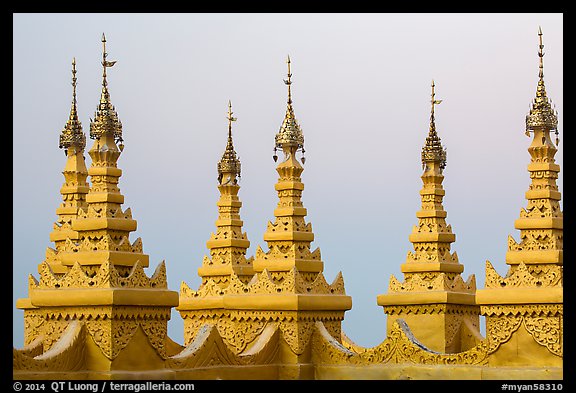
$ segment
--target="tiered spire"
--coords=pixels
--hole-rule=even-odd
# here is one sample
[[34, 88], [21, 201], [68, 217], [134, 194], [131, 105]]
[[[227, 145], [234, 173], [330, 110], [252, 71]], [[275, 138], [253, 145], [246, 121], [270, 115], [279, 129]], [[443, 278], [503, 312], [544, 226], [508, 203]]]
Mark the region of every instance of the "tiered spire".
[[345, 311], [351, 309], [351, 300], [345, 293], [342, 275], [338, 274], [332, 284], [327, 283], [322, 273], [323, 268], [319, 248], [311, 253], [310, 244], [314, 238], [310, 224], [305, 223], [306, 209], [302, 206], [301, 196], [304, 186], [300, 178], [303, 168], [295, 156], [298, 150], [303, 151], [304, 138], [295, 117], [292, 105], [290, 61], [288, 57], [288, 79], [284, 81], [288, 87], [288, 105], [285, 118], [275, 139], [275, 149], [282, 148], [286, 159], [277, 166], [279, 178], [275, 186], [280, 200], [274, 212], [276, 219], [274, 223], [269, 222], [264, 237], [270, 250], [266, 253], [258, 246], [253, 262], [243, 256], [250, 243], [241, 232], [242, 222], [238, 214], [241, 204], [236, 196], [239, 187], [236, 183], [236, 175], [240, 173], [240, 164], [233, 149], [231, 134], [231, 122], [235, 120], [229, 107], [229, 136], [227, 148], [218, 166], [221, 197], [218, 205], [220, 214], [216, 224], [219, 230], [207, 243], [213, 259], [206, 257], [199, 271], [203, 282], [196, 292], [185, 283], [181, 284], [178, 310], [184, 321], [184, 341], [186, 345], [198, 338], [205, 326], [214, 325], [232, 351], [237, 354], [253, 350], [262, 338], [277, 329], [281, 332], [282, 350], [277, 354], [280, 363], [288, 363], [280, 372], [281, 378], [298, 378], [310, 371], [301, 369], [296, 363], [310, 363], [312, 333], [317, 322], [322, 322], [335, 340], [341, 341], [341, 324]]
[[79, 209], [86, 209], [86, 195], [89, 189], [89, 185], [86, 181], [88, 175], [84, 158], [84, 151], [86, 143], [86, 137], [82, 129], [82, 125], [78, 118], [76, 91], [77, 82], [76, 73], [76, 62], [75, 57], [72, 62], [72, 75], [73, 97], [69, 117], [59, 137], [59, 147], [64, 149], [67, 159], [63, 173], [65, 180], [60, 191], [62, 195], [63, 202], [56, 211], [58, 218], [49, 239], [55, 243], [55, 249], [48, 248], [46, 254], [46, 261], [57, 275], [68, 271], [58, 260], [57, 253], [62, 250], [67, 238], [75, 241], [79, 239], [78, 232], [72, 230], [72, 222], [77, 216]]
[[241, 165], [234, 148], [232, 137], [232, 122], [237, 120], [233, 115], [231, 108], [231, 103], [229, 100], [228, 111], [228, 141], [223, 155], [217, 166], [220, 198], [217, 204], [220, 213], [216, 222], [217, 230], [216, 234], [212, 233], [209, 240], [206, 244], [210, 252], [210, 258], [204, 256], [203, 265], [198, 271], [204, 285], [210, 278], [222, 286], [229, 283], [231, 274], [235, 273], [243, 281], [247, 283], [253, 274], [252, 257], [246, 260], [246, 251], [250, 245], [246, 233], [242, 232], [243, 221], [241, 220], [239, 212], [242, 204], [238, 197], [239, 186], [238, 179], [240, 175]]
[[[305, 219], [307, 212], [302, 203], [301, 197], [304, 186], [300, 176], [304, 169], [296, 157], [297, 150], [304, 152], [304, 136], [294, 114], [291, 91], [291, 63], [289, 55], [287, 59], [288, 69], [288, 77], [284, 82], [288, 87], [288, 97], [286, 114], [279, 131], [275, 137], [275, 152], [274, 159], [277, 160], [276, 151], [279, 147], [283, 150], [285, 158], [277, 167], [279, 178], [275, 187], [278, 193], [279, 201], [274, 213], [276, 219], [274, 223], [269, 222], [263, 239], [268, 242], [269, 252], [265, 253], [258, 247], [254, 264], [254, 270], [259, 272], [266, 268], [270, 271], [288, 271], [295, 267], [301, 272], [315, 273], [310, 278], [315, 279], [314, 275], [323, 271], [323, 263], [320, 258], [320, 249], [310, 252], [310, 243], [315, 239], [310, 223], [306, 224]], [[303, 163], [306, 158], [302, 157]]]
[[443, 207], [442, 203], [445, 192], [442, 185], [444, 177], [442, 173], [446, 165], [446, 152], [437, 133], [434, 114], [436, 106], [443, 101], [435, 99], [435, 84], [432, 80], [431, 109], [429, 132], [421, 153], [424, 172], [422, 176], [423, 187], [420, 192], [422, 203], [422, 208], [417, 214], [419, 222], [418, 227], [414, 227], [410, 240], [413, 244], [415, 252], [408, 254], [407, 264], [402, 265], [403, 272], [409, 274], [415, 271], [434, 271], [439, 272], [444, 271], [454, 278], [454, 274], [463, 272], [463, 266], [459, 264], [456, 254], [450, 254], [450, 244], [455, 241], [455, 236], [452, 232], [451, 226], [446, 224], [445, 218], [447, 214]]
[[533, 140], [528, 150], [531, 156], [531, 163], [527, 166], [532, 180], [526, 195], [528, 203], [527, 209], [522, 209], [520, 217], [515, 223], [515, 228], [521, 231], [521, 242], [517, 243], [513, 238], [509, 236], [509, 250], [506, 256], [506, 263], [514, 267], [521, 263], [529, 264], [531, 269], [541, 269], [543, 264], [562, 265], [563, 257], [563, 216], [560, 206], [561, 195], [556, 184], [560, 167], [555, 161], [554, 157], [557, 151], [550, 134], [553, 130], [558, 135], [557, 122], [557, 112], [552, 109], [551, 102], [547, 97], [544, 83], [542, 31], [539, 27], [539, 78], [535, 97], [529, 113], [526, 117], [526, 135], [533, 133]]
[[[19, 301], [18, 306], [25, 311], [27, 341], [34, 336], [41, 337], [42, 348], [47, 351], [62, 337], [64, 330], [80, 322], [90, 346], [90, 362], [97, 364], [99, 370], [112, 370], [124, 364], [137, 364], [144, 353], [156, 352], [155, 358], [167, 358], [167, 323], [170, 318], [172, 308], [178, 304], [178, 294], [167, 289], [167, 280], [164, 261], [159, 265], [152, 276], [148, 277], [144, 271], [148, 264], [148, 256], [142, 252], [142, 243], [140, 238], [130, 245], [129, 233], [136, 230], [136, 221], [132, 219], [130, 209], [122, 210], [124, 199], [117, 185], [122, 172], [116, 165], [122, 150], [115, 144], [122, 141], [121, 124], [111, 103], [106, 78], [106, 69], [115, 63], [106, 60], [105, 38], [103, 34], [103, 84], [101, 97], [95, 118], [91, 123], [90, 135], [95, 141], [89, 153], [93, 161], [87, 173], [92, 179], [84, 207], [65, 206], [66, 213], [79, 213], [70, 220], [72, 232], [53, 235], [52, 239], [60, 241], [55, 259], [59, 265], [48, 259], [39, 265], [40, 280], [29, 277], [29, 298]], [[74, 180], [85, 177], [85, 169], [78, 172], [78, 162], [83, 166], [82, 150], [84, 146], [74, 97], [70, 119], [59, 144], [67, 149], [68, 157], [76, 166], [64, 174]], [[66, 185], [62, 189], [70, 188], [78, 193], [78, 184]], [[121, 353], [122, 362], [114, 360]]]
[[[140, 238], [131, 245], [128, 239], [129, 233], [136, 230], [137, 224], [132, 218], [130, 209], [122, 211], [121, 206], [124, 202], [124, 197], [120, 192], [118, 185], [122, 170], [117, 167], [117, 161], [123, 148], [122, 141], [122, 126], [114, 107], [111, 102], [107, 79], [107, 68], [113, 66], [117, 61], [107, 61], [106, 40], [104, 33], [102, 36], [103, 52], [102, 64], [103, 68], [103, 78], [101, 96], [94, 120], [90, 122], [90, 136], [95, 141], [89, 153], [93, 161], [88, 172], [91, 177], [92, 184], [86, 198], [88, 204], [87, 208], [80, 213], [77, 220], [73, 224], [73, 229], [81, 232], [82, 242], [68, 242], [65, 248], [67, 253], [61, 257], [64, 264], [72, 265], [77, 261], [86, 266], [97, 266], [109, 261], [120, 269], [130, 269], [138, 261], [142, 267], [148, 267], [148, 256], [142, 253], [142, 246]], [[119, 147], [116, 142], [121, 142]]]
[[422, 149], [421, 158], [424, 171], [421, 177], [423, 184], [421, 191], [421, 210], [417, 212], [418, 225], [414, 227], [409, 239], [413, 245], [414, 251], [407, 254], [406, 262], [400, 266], [405, 279], [401, 282], [391, 275], [387, 294], [379, 295], [377, 301], [388, 315], [387, 321], [388, 330], [392, 329], [394, 321], [400, 318], [406, 321], [418, 340], [431, 349], [443, 352], [457, 352], [474, 346], [478, 340], [479, 309], [474, 305], [474, 293], [476, 289], [474, 274], [465, 283], [460, 274], [465, 269], [459, 262], [456, 252], [451, 253], [451, 245], [455, 240], [455, 235], [445, 219], [447, 214], [442, 204], [445, 193], [442, 184], [444, 178], [443, 171], [446, 165], [446, 152], [436, 131], [435, 118], [435, 106], [443, 101], [435, 99], [435, 84], [432, 80], [430, 127], [426, 141]]
[[[481, 307], [481, 314], [486, 317], [486, 335], [493, 349], [505, 341], [508, 348], [502, 358], [507, 360], [510, 353], [520, 354], [531, 367], [535, 364], [562, 365], [563, 347], [563, 216], [560, 206], [561, 195], [556, 184], [560, 167], [554, 160], [557, 149], [551, 138], [551, 132], [555, 131], [557, 136], [557, 113], [552, 110], [544, 85], [542, 32], [539, 27], [539, 78], [535, 98], [526, 119], [526, 135], [533, 133], [533, 139], [528, 149], [531, 159], [528, 169], [532, 183], [525, 195], [529, 205], [520, 211], [520, 218], [515, 220], [514, 227], [520, 231], [520, 242], [516, 242], [512, 236], [508, 236], [508, 250], [505, 261], [509, 265], [508, 272], [503, 276], [499, 275], [490, 262], [486, 261], [485, 289], [478, 290], [476, 300]], [[514, 322], [508, 322], [509, 327], [503, 329], [502, 321], [513, 316]], [[537, 356], [524, 354], [539, 351]]]

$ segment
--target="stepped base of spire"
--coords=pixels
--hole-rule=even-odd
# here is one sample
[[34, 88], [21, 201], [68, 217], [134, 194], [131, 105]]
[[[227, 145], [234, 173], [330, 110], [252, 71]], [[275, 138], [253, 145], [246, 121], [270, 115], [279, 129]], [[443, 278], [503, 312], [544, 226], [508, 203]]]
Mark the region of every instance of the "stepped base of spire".
[[230, 275], [234, 274], [239, 275], [254, 275], [253, 266], [248, 263], [246, 264], [237, 264], [233, 265], [229, 264], [217, 265], [204, 265], [198, 268], [197, 272], [200, 277], [208, 278], [212, 276]]
[[137, 221], [132, 219], [124, 218], [118, 218], [102, 217], [100, 218], [83, 218], [79, 220], [74, 221], [73, 225], [73, 229], [79, 231], [92, 231], [105, 229], [110, 230], [127, 231], [131, 232], [137, 230]]
[[124, 204], [124, 195], [116, 193], [97, 193], [88, 193], [86, 196], [86, 203], [105, 203]]
[[522, 263], [527, 264], [556, 264], [563, 265], [563, 250], [523, 250], [521, 251], [508, 251], [506, 254], [506, 263], [509, 265], [518, 265]]
[[49, 237], [51, 242], [64, 241], [67, 239], [75, 240], [79, 240], [80, 236], [78, 232], [71, 229], [59, 229], [58, 231], [54, 231], [50, 233], [50, 237]]
[[381, 306], [402, 305], [437, 304], [452, 304], [475, 305], [475, 297], [474, 293], [469, 293], [446, 291], [429, 291], [425, 292], [414, 292], [381, 294], [377, 296], [377, 304]]
[[497, 288], [481, 289], [476, 292], [476, 301], [479, 305], [502, 304], [563, 304], [563, 288], [533, 288], [527, 287], [525, 288]]
[[410, 262], [401, 264], [401, 273], [417, 273], [434, 272], [457, 273], [461, 273], [464, 271], [464, 267], [461, 263], [447, 262]]
[[205, 297], [201, 298], [181, 298], [177, 310], [182, 311], [212, 309], [243, 310], [291, 311], [345, 311], [351, 309], [352, 303], [351, 298], [345, 295], [319, 294], [262, 294], [245, 296], [237, 293], [237, 295], [229, 295]]
[[60, 258], [62, 264], [68, 266], [72, 266], [77, 262], [82, 265], [101, 265], [107, 262], [119, 266], [134, 266], [138, 261], [141, 267], [149, 267], [149, 256], [145, 254], [121, 251], [99, 250], [95, 250], [93, 251], [84, 251], [61, 253]]
[[295, 268], [300, 272], [308, 272], [317, 273], [322, 272], [324, 263], [322, 261], [312, 260], [294, 260], [277, 258], [275, 259], [270, 258], [265, 260], [259, 259], [254, 260], [253, 267], [255, 272], [263, 272], [265, 269], [271, 272], [287, 272], [294, 268]]
[[537, 218], [531, 217], [529, 218], [522, 218], [515, 220], [514, 224], [515, 228], [520, 230], [527, 229], [549, 230], [554, 229], [563, 230], [563, 217], [545, 217]]
[[125, 288], [89, 288], [70, 289], [36, 289], [30, 291], [28, 301], [24, 300], [22, 305], [30, 304], [36, 307], [62, 307], [85, 306], [141, 306], [139, 305], [174, 307], [178, 305], [178, 293], [174, 291], [161, 289]]

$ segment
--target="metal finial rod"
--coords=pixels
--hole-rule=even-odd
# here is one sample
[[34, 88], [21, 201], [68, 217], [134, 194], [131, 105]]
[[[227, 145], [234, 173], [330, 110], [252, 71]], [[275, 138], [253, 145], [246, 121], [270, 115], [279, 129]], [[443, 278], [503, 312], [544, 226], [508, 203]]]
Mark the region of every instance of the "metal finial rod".
[[288, 79], [286, 80], [284, 80], [284, 82], [288, 87], [288, 101], [289, 105], [292, 101], [291, 98], [291, 75], [291, 66], [290, 68], [291, 63], [289, 55], [287, 57], [288, 72], [287, 77], [288, 75]]
[[107, 55], [106, 50], [106, 40], [104, 32], [102, 35], [102, 39], [101, 40], [103, 44], [103, 57], [102, 61], [103, 69], [103, 86], [105, 86], [107, 85], [106, 76], [106, 59]]
[[232, 122], [237, 120], [238, 119], [232, 116], [233, 113], [231, 109], [231, 102], [229, 99], [228, 108], [228, 117], [227, 115], [228, 123], [228, 137], [231, 142], [232, 138]]
[[538, 30], [539, 40], [539, 50], [538, 55], [540, 59], [539, 70], [539, 77], [543, 79], [543, 60], [544, 54], [543, 49], [544, 47], [542, 37], [542, 31], [540, 25], [539, 28], [539, 32]]
[[439, 104], [443, 101], [441, 100], [435, 100], [435, 84], [433, 79], [431, 85], [432, 89], [431, 98], [431, 122], [435, 121], [434, 120], [434, 112], [435, 108], [434, 106]]
[[75, 58], [74, 56], [72, 63], [72, 76], [73, 96], [73, 102], [72, 102], [74, 109], [76, 106], [77, 101], [76, 96], [76, 86], [77, 82], [76, 73], [76, 63]]
[[106, 68], [108, 67], [112, 67], [116, 62], [117, 61], [107, 61], [106, 42], [105, 34], [103, 32], [102, 36], [103, 50], [103, 57], [102, 61], [103, 69], [103, 87], [107, 87], [107, 83], [106, 76], [107, 76], [106, 72]]

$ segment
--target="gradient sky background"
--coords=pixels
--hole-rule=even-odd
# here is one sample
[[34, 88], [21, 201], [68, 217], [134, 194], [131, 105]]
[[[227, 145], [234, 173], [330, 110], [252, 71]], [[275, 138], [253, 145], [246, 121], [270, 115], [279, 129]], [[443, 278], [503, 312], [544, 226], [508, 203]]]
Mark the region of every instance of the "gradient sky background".
[[[205, 245], [216, 225], [218, 196], [216, 165], [226, 145], [228, 99], [237, 120], [233, 125], [234, 145], [242, 163], [241, 216], [251, 245], [247, 256], [253, 255], [258, 245], [268, 250], [262, 236], [277, 204], [275, 163], [272, 159], [274, 140], [286, 110], [286, 55], [291, 56], [293, 105], [305, 137], [306, 158], [303, 199], [315, 236], [312, 248], [320, 247], [328, 283], [342, 270], [347, 294], [353, 298], [353, 308], [344, 315], [343, 331], [360, 346], [375, 346], [385, 339], [386, 316], [376, 302], [377, 294], [386, 293], [391, 274], [403, 280], [400, 268], [412, 246], [408, 239], [420, 208], [421, 168], [420, 153], [429, 128], [431, 79], [436, 82], [436, 98], [444, 100], [436, 109], [436, 128], [447, 151], [444, 206], [457, 241], [451, 245], [465, 267], [463, 279], [474, 273], [478, 288], [484, 287], [485, 261], [489, 259], [502, 276], [508, 271], [505, 262], [508, 234], [520, 239], [514, 223], [526, 203], [524, 194], [531, 182], [527, 171], [529, 138], [524, 135], [526, 117], [538, 82], [538, 25], [543, 29], [545, 87], [559, 114], [560, 146], [555, 160], [563, 165], [563, 14], [456, 14], [267, 14], [68, 14], [13, 14], [13, 340], [16, 347], [23, 345], [23, 312], [15, 308], [15, 299], [27, 297], [28, 274], [38, 277], [37, 266], [43, 261], [61, 197], [65, 156], [57, 141], [71, 110], [71, 58], [77, 62], [79, 116], [86, 134], [100, 98], [101, 81], [102, 33], [106, 33], [108, 58], [118, 62], [108, 73], [110, 96], [122, 122], [125, 148], [117, 164], [123, 171], [119, 187], [139, 226], [129, 239], [143, 238], [144, 252], [150, 256], [148, 275], [165, 259], [170, 289], [178, 291], [182, 280], [195, 290], [200, 282], [197, 271], [208, 251]], [[169, 323], [169, 335], [176, 342], [183, 343], [183, 322], [175, 310]], [[563, 171], [557, 183], [563, 193]], [[88, 136], [86, 152], [93, 144]]]

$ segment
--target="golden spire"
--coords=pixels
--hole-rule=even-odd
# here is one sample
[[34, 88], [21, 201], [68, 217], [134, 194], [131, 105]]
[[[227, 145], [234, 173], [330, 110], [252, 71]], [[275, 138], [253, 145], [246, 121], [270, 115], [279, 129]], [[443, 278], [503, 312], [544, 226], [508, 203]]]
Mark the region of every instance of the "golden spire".
[[103, 57], [101, 63], [103, 67], [103, 73], [102, 92], [100, 102], [94, 120], [91, 119], [90, 130], [90, 137], [93, 139], [99, 139], [104, 133], [113, 133], [115, 142], [120, 142], [119, 149], [123, 151], [122, 126], [114, 107], [111, 103], [108, 88], [106, 68], [114, 66], [116, 61], [107, 61], [106, 40], [104, 32], [102, 36], [103, 50]]
[[[284, 82], [288, 87], [288, 97], [286, 114], [282, 124], [278, 133], [275, 137], [274, 155], [273, 156], [275, 162], [278, 158], [276, 152], [278, 148], [283, 149], [286, 155], [293, 154], [299, 150], [304, 154], [305, 153], [304, 144], [304, 138], [300, 127], [296, 119], [292, 105], [291, 88], [291, 63], [289, 55], [287, 58], [288, 72], [288, 79], [284, 80]], [[304, 155], [302, 158], [302, 163], [306, 162]]]
[[[237, 177], [240, 177], [241, 171], [241, 165], [234, 149], [232, 137], [232, 122], [237, 120], [233, 115], [231, 108], [231, 103], [229, 100], [228, 111], [228, 139], [225, 151], [217, 166], [218, 174], [218, 180], [221, 185], [232, 182], [232, 184], [237, 184]], [[224, 178], [224, 174], [230, 174], [226, 180]], [[225, 180], [225, 183], [221, 182]]]
[[423, 168], [425, 168], [427, 163], [431, 162], [435, 162], [439, 164], [440, 169], [444, 169], [446, 165], [446, 151], [442, 146], [435, 128], [435, 119], [434, 115], [435, 105], [441, 104], [442, 100], [435, 100], [435, 85], [434, 80], [432, 80], [431, 107], [431, 111], [429, 133], [426, 139], [426, 143], [422, 150], [421, 156]]
[[544, 129], [548, 131], [554, 130], [556, 135], [556, 145], [559, 141], [557, 125], [558, 121], [557, 116], [557, 111], [553, 110], [551, 106], [551, 101], [547, 98], [544, 81], [543, 60], [544, 54], [543, 50], [544, 46], [542, 40], [542, 32], [539, 26], [538, 36], [539, 34], [539, 49], [538, 53], [539, 59], [539, 79], [537, 87], [536, 96], [533, 100], [529, 114], [526, 117], [526, 135], [529, 136], [531, 131], [538, 129]]
[[76, 75], [76, 63], [75, 58], [73, 58], [72, 65], [72, 75], [73, 97], [69, 118], [64, 128], [61, 133], [59, 140], [59, 147], [65, 149], [66, 156], [68, 149], [72, 146], [76, 147], [77, 152], [83, 151], [86, 143], [86, 138], [83, 132], [81, 123], [78, 118], [77, 110], [76, 89], [76, 84], [77, 80]]

